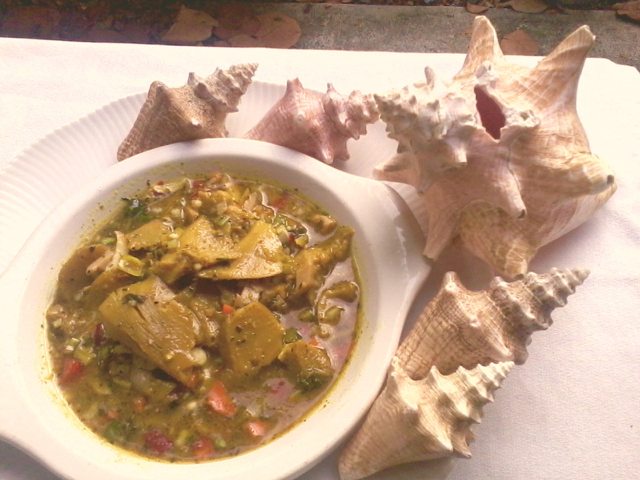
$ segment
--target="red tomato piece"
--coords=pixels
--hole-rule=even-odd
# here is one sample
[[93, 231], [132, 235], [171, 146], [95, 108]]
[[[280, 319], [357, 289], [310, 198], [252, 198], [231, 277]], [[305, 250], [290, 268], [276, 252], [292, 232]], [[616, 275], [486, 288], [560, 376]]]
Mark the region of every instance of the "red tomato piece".
[[192, 442], [192, 450], [194, 457], [199, 458], [206, 458], [212, 455], [214, 451], [214, 445], [212, 441], [209, 437], [202, 437]]
[[289, 195], [285, 194], [276, 199], [272, 204], [272, 205], [276, 210], [280, 210], [285, 208], [289, 200]]
[[233, 306], [227, 304], [223, 304], [222, 309], [222, 313], [227, 315], [232, 314], [234, 313], [235, 309]]
[[79, 378], [83, 371], [84, 367], [82, 363], [78, 360], [70, 356], [66, 356], [63, 360], [62, 370], [59, 376], [58, 380], [60, 385], [64, 386], [68, 385]]
[[221, 381], [217, 380], [213, 382], [213, 383], [207, 395], [207, 402], [211, 409], [215, 412], [228, 417], [235, 415], [236, 411], [236, 407], [225, 386]]
[[262, 420], [255, 420], [250, 422], [246, 426], [247, 430], [252, 437], [256, 438], [264, 436], [268, 428], [268, 423]]
[[158, 429], [153, 429], [144, 434], [145, 445], [160, 454], [163, 454], [173, 447], [173, 441]]
[[133, 398], [132, 403], [132, 407], [135, 413], [141, 413], [145, 408], [147, 404], [147, 398], [141, 395], [138, 395]]
[[200, 180], [194, 180], [192, 184], [192, 189], [196, 190], [200, 190], [204, 188], [206, 184], [206, 181], [202, 179], [198, 179]]

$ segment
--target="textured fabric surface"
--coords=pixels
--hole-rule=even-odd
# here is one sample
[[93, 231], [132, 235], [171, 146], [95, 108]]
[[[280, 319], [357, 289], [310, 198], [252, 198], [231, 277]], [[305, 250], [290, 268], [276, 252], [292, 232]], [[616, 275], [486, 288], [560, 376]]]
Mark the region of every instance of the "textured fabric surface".
[[[578, 110], [590, 139], [592, 151], [608, 160], [617, 173], [618, 192], [590, 221], [542, 249], [530, 267], [539, 273], [554, 267], [587, 267], [592, 273], [565, 307], [554, 312], [555, 323], [548, 331], [534, 334], [527, 363], [514, 369], [496, 395], [496, 402], [486, 407], [483, 422], [476, 428], [477, 440], [471, 445], [472, 459], [409, 465], [372, 477], [378, 479], [434, 478], [492, 480], [636, 478], [640, 463], [637, 453], [640, 443], [639, 375], [640, 361], [640, 157], [640, 74], [634, 68], [617, 65], [607, 60], [588, 59], [579, 88]], [[3, 168], [34, 141], [112, 101], [147, 90], [151, 81], [160, 80], [170, 86], [182, 86], [191, 70], [205, 76], [219, 66], [225, 68], [234, 63], [259, 62], [255, 80], [282, 84], [298, 76], [306, 87], [321, 90], [331, 81], [339, 91], [379, 92], [422, 80], [424, 67], [429, 64], [445, 77], [453, 75], [463, 63], [464, 55], [436, 54], [234, 49], [74, 43], [0, 38], [0, 189]], [[409, 325], [441, 283], [444, 271], [456, 269], [467, 288], [485, 288], [491, 274], [476, 260], [451, 248], [438, 260], [408, 320]], [[0, 478], [4, 480], [53, 480], [58, 477], [6, 443], [0, 441]], [[301, 478], [308, 480], [337, 480], [335, 453]], [[519, 62], [533, 66], [535, 58], [515, 58]], [[0, 245], [4, 241], [11, 232], [0, 232]]]

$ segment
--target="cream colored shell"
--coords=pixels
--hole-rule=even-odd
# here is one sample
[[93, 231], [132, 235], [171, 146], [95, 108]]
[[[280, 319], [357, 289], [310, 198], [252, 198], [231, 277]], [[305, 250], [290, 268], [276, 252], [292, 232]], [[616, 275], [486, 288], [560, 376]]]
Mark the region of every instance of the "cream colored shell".
[[386, 386], [369, 412], [366, 423], [344, 452], [339, 465], [340, 479], [345, 480], [357, 480], [393, 466], [410, 462], [430, 460], [447, 456], [471, 457], [468, 444], [473, 438], [470, 426], [481, 421], [483, 405], [493, 400], [493, 392], [498, 389], [513, 366], [513, 361], [484, 366], [480, 365], [470, 370], [460, 367], [450, 375], [442, 375], [434, 365], [425, 377], [415, 380], [408, 376], [399, 364], [398, 359], [394, 359], [389, 372]]
[[427, 241], [424, 252], [427, 257], [435, 259], [447, 245], [455, 241], [489, 264], [497, 274], [510, 278], [518, 278], [528, 271], [528, 264], [538, 249], [584, 222], [615, 193], [616, 186], [613, 172], [603, 160], [591, 153], [587, 137], [576, 112], [576, 95], [581, 69], [595, 38], [587, 27], [582, 27], [569, 36], [549, 55], [531, 69], [509, 62], [501, 52], [495, 30], [485, 17], [476, 17], [468, 54], [460, 72], [449, 81], [438, 79], [436, 73], [427, 66], [426, 81], [375, 96], [382, 120], [386, 122], [389, 136], [398, 141], [398, 152], [395, 157], [377, 167], [374, 174], [378, 179], [408, 183], [417, 189], [426, 205]]
[[552, 270], [546, 274], [527, 273], [522, 279], [509, 284], [497, 276], [485, 291], [473, 292], [465, 289], [452, 271], [446, 275], [440, 290], [419, 317], [393, 359], [384, 389], [373, 405], [361, 427], [342, 452], [339, 465], [342, 480], [356, 480], [397, 464], [454, 455], [470, 457], [467, 441], [473, 437], [469, 426], [480, 421], [482, 406], [493, 399], [492, 392], [498, 388], [513, 364], [523, 364], [527, 357], [526, 348], [534, 331], [545, 329], [552, 323], [550, 315], [553, 310], [566, 304], [568, 298], [589, 274], [584, 270]]
[[326, 94], [320, 95], [306, 90], [298, 79], [287, 81], [285, 94], [250, 131], [245, 134], [244, 138], [263, 141], [286, 147], [308, 155], [331, 165], [335, 160], [344, 161], [349, 159], [347, 144], [348, 139], [358, 139], [366, 133], [366, 126], [377, 121], [379, 117], [378, 111], [372, 95], [364, 95], [359, 91], [354, 91], [348, 96], [340, 95], [330, 83]]
[[227, 114], [236, 111], [242, 97], [251, 83], [258, 64], [241, 64], [232, 66], [227, 70], [216, 69], [213, 74], [203, 79], [193, 73], [189, 74], [187, 84], [179, 88], [170, 88], [158, 81], [152, 83], [145, 102], [131, 130], [120, 146], [117, 153], [118, 161], [150, 149], [178, 142], [208, 138], [226, 137], [228, 133], [225, 124]]

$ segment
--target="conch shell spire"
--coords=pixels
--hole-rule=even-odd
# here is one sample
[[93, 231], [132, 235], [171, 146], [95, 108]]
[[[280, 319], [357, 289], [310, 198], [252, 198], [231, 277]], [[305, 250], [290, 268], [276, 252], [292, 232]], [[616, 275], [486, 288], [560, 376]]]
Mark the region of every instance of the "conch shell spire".
[[587, 27], [581, 27], [568, 37], [549, 55], [531, 69], [509, 62], [500, 50], [495, 30], [485, 17], [476, 17], [468, 53], [461, 70], [449, 81], [437, 80], [435, 73], [427, 69], [426, 81], [375, 96], [390, 137], [398, 141], [398, 155], [377, 167], [373, 175], [378, 179], [411, 184], [418, 190], [427, 208], [425, 256], [434, 260], [450, 244], [455, 241], [489, 264], [496, 273], [508, 278], [519, 278], [527, 271], [529, 262], [539, 248], [586, 221], [616, 190], [614, 174], [604, 161], [590, 152], [588, 139], [576, 112], [577, 85], [586, 57], [595, 39]]
[[226, 137], [228, 133], [225, 124], [227, 114], [236, 111], [242, 97], [251, 83], [258, 64], [234, 64], [227, 70], [216, 69], [209, 77], [202, 78], [193, 73], [189, 74], [187, 84], [179, 88], [170, 88], [158, 81], [152, 83], [145, 102], [131, 130], [118, 149], [117, 157], [119, 161], [152, 148], [179, 142], [207, 138], [217, 138]]
[[286, 147], [300, 152], [329, 164], [337, 160], [345, 161], [350, 158], [346, 144], [349, 139], [357, 139], [366, 133], [366, 125], [376, 122], [379, 117], [378, 111], [372, 95], [364, 95], [359, 91], [354, 91], [348, 96], [340, 95], [329, 83], [327, 93], [321, 96], [304, 88], [298, 78], [287, 82], [285, 94], [250, 131], [245, 134], [244, 138], [263, 141]]
[[342, 452], [339, 464], [341, 480], [357, 480], [394, 465], [449, 456], [470, 457], [468, 443], [473, 437], [470, 427], [481, 420], [483, 405], [493, 400], [493, 392], [498, 388], [514, 364], [524, 363], [527, 357], [526, 348], [534, 331], [545, 329], [552, 323], [550, 315], [553, 310], [566, 304], [568, 298], [589, 274], [585, 269], [563, 270], [552, 269], [548, 274], [528, 273], [523, 279], [510, 283], [496, 277], [485, 291], [471, 292], [463, 287], [454, 273], [447, 274], [438, 293], [419, 317], [393, 359], [384, 389], [374, 403], [363, 424]]
[[523, 365], [527, 357], [526, 347], [533, 332], [547, 329], [552, 323], [550, 315], [554, 309], [565, 305], [569, 295], [575, 293], [575, 287], [581, 284], [588, 275], [586, 269], [562, 270], [552, 269], [549, 273], [541, 275], [529, 272], [521, 280], [509, 283], [498, 277], [494, 278], [486, 290], [477, 292], [466, 290], [454, 272], [446, 273], [440, 291], [420, 315], [412, 331], [398, 349], [396, 355], [407, 374], [413, 378], [422, 378], [434, 365], [443, 374], [453, 373], [459, 366], [470, 369], [479, 364], [510, 361]]
[[481, 422], [482, 407], [493, 400], [493, 394], [500, 386], [513, 366], [513, 362], [508, 362], [478, 366], [470, 370], [461, 367], [452, 374], [443, 375], [433, 366], [424, 378], [414, 380], [405, 373], [394, 358], [392, 363], [385, 388], [372, 407], [362, 428], [351, 441], [340, 459], [339, 470], [341, 480], [358, 480], [395, 465], [418, 461], [424, 461], [448, 456], [471, 457], [468, 444], [473, 438], [470, 426]]

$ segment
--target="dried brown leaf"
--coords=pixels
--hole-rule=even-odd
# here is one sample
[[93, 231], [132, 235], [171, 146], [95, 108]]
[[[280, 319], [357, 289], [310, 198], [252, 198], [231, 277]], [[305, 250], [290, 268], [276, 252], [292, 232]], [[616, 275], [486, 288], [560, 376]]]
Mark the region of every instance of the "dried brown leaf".
[[523, 13], [540, 13], [546, 10], [548, 6], [544, 1], [540, 0], [510, 0], [500, 4], [501, 7], [510, 6], [514, 10]]
[[231, 2], [222, 5], [217, 9], [216, 16], [220, 26], [229, 29], [236, 30], [240, 29], [246, 18], [254, 16], [253, 10], [247, 4], [235, 2]]
[[174, 23], [162, 37], [162, 40], [171, 43], [185, 45], [193, 45], [209, 38], [212, 34], [213, 28], [218, 25], [218, 21], [205, 12], [198, 10], [189, 8], [182, 5]]
[[300, 26], [296, 20], [288, 16], [275, 12], [260, 14], [256, 17], [260, 20], [261, 26], [254, 36], [256, 38], [262, 41], [267, 47], [274, 48], [289, 48], [295, 45], [300, 38], [302, 33]]
[[219, 25], [213, 30], [213, 34], [217, 37], [223, 40], [227, 40], [235, 36], [244, 34], [250, 36], [255, 34], [259, 30], [261, 25], [259, 20], [250, 8], [245, 5], [241, 5], [236, 12], [227, 10], [221, 17], [219, 12], [218, 17]]
[[479, 14], [484, 12], [490, 8], [491, 7], [489, 7], [485, 5], [480, 5], [469, 3], [467, 2], [465, 5], [465, 9], [470, 13], [475, 14]]
[[616, 11], [616, 15], [625, 16], [632, 20], [640, 22], [640, 0], [633, 0], [623, 3], [613, 4], [612, 9]]
[[255, 15], [251, 7], [245, 4], [234, 2], [220, 6], [216, 14], [219, 25], [213, 30], [213, 34], [217, 37], [223, 40], [228, 40], [234, 36], [243, 35], [253, 35], [260, 29], [260, 22]]
[[239, 34], [227, 40], [230, 46], [235, 47], [265, 47], [266, 45], [261, 41], [252, 36], [244, 34]]
[[500, 46], [505, 55], [537, 55], [539, 51], [538, 45], [525, 31], [518, 29], [505, 36], [500, 42]]

